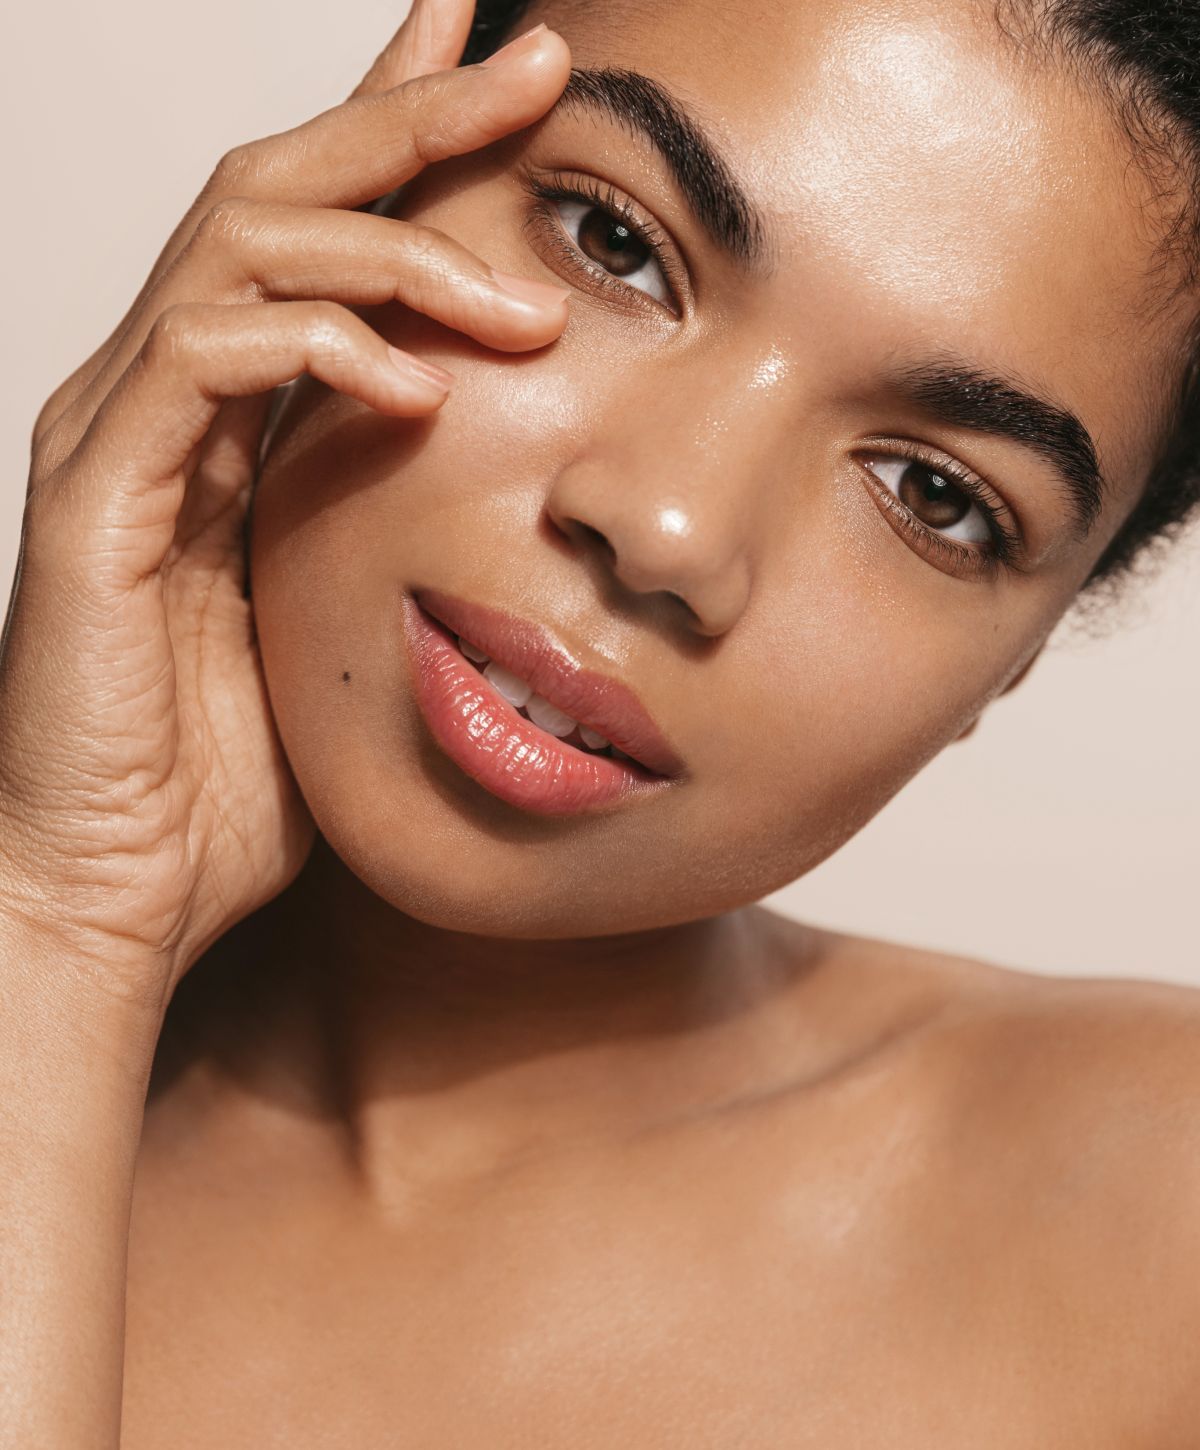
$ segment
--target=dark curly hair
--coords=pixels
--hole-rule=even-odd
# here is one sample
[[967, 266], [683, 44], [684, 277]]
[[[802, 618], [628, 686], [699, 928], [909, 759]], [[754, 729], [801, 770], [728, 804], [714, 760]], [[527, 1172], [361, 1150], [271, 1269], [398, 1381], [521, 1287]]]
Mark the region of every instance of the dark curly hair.
[[[1200, 276], [1200, 0], [996, 0], [996, 19], [1003, 33], [1017, 45], [1035, 45], [1075, 66], [1084, 77], [1104, 88], [1116, 114], [1139, 157], [1183, 199], [1165, 242], [1184, 268], [1184, 288], [1193, 287]], [[1196, 317], [1176, 394], [1165, 401], [1164, 441], [1135, 506], [1098, 560], [1085, 584], [1086, 592], [1115, 584], [1177, 536], [1200, 509], [1200, 315]], [[462, 64], [481, 60], [511, 36], [532, 5], [532, 0], [479, 0]]]
[[472, 26], [462, 58], [462, 65], [475, 63], [489, 55], [511, 34], [530, 7], [531, 0], [477, 0]]

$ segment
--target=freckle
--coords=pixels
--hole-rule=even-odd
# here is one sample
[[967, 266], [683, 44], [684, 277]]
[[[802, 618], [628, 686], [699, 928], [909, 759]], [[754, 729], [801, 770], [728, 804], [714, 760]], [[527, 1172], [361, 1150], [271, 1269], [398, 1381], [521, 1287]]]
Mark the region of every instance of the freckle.
[[350, 671], [344, 671], [342, 675], [342, 681], [345, 683], [350, 682], [351, 676]]

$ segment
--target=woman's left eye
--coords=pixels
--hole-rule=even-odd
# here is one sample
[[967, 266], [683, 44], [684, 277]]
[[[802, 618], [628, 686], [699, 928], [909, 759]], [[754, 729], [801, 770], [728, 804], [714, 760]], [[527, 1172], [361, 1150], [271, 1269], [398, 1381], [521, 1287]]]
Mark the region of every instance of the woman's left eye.
[[947, 538], [966, 543], [987, 545], [994, 534], [983, 509], [957, 482], [927, 465], [912, 458], [877, 456], [863, 461], [890, 492], [928, 529]]
[[560, 198], [551, 203], [567, 235], [576, 247], [588, 260], [628, 285], [667, 305], [672, 302], [672, 295], [661, 266], [651, 246], [626, 222], [590, 201]]

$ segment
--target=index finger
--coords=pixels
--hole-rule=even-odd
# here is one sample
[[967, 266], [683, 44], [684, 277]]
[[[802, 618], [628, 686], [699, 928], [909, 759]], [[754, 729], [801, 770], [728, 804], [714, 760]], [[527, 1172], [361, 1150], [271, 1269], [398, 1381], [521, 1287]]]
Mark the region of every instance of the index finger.
[[458, 65], [470, 34], [476, 7], [473, 0], [414, 0], [408, 14], [348, 99], [388, 90], [418, 76]]
[[387, 91], [358, 95], [290, 130], [236, 148], [222, 160], [210, 190], [284, 204], [353, 209], [402, 185], [431, 163], [473, 151], [533, 123], [548, 111], [568, 83], [571, 54], [564, 38], [541, 25], [480, 63], [418, 76]]

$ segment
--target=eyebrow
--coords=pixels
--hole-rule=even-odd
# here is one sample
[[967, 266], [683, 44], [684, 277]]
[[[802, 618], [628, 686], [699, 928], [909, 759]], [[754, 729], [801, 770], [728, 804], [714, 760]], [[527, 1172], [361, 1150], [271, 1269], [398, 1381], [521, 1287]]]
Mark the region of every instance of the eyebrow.
[[1052, 465], [1064, 486], [1076, 534], [1085, 538], [1100, 515], [1106, 489], [1094, 441], [1080, 419], [1068, 409], [1024, 389], [1010, 378], [989, 374], [952, 359], [903, 366], [887, 375], [890, 388], [947, 424], [1006, 438], [1035, 452]]
[[715, 242], [749, 270], [763, 266], [768, 258], [766, 221], [739, 183], [702, 126], [666, 88], [646, 75], [630, 69], [606, 67], [597, 69], [574, 69], [553, 111], [591, 111], [648, 140], [666, 163], [690, 209]]
[[[606, 66], [598, 69], [574, 68], [553, 111], [592, 112], [649, 141], [667, 165], [690, 209], [714, 241], [749, 270], [765, 269], [771, 264], [770, 227], [700, 124], [664, 86], [639, 71]], [[949, 425], [1009, 439], [1039, 455], [1053, 467], [1063, 484], [1075, 532], [1084, 539], [1100, 515], [1106, 489], [1093, 438], [1076, 414], [1008, 378], [951, 358], [902, 366], [888, 375], [890, 389]]]

